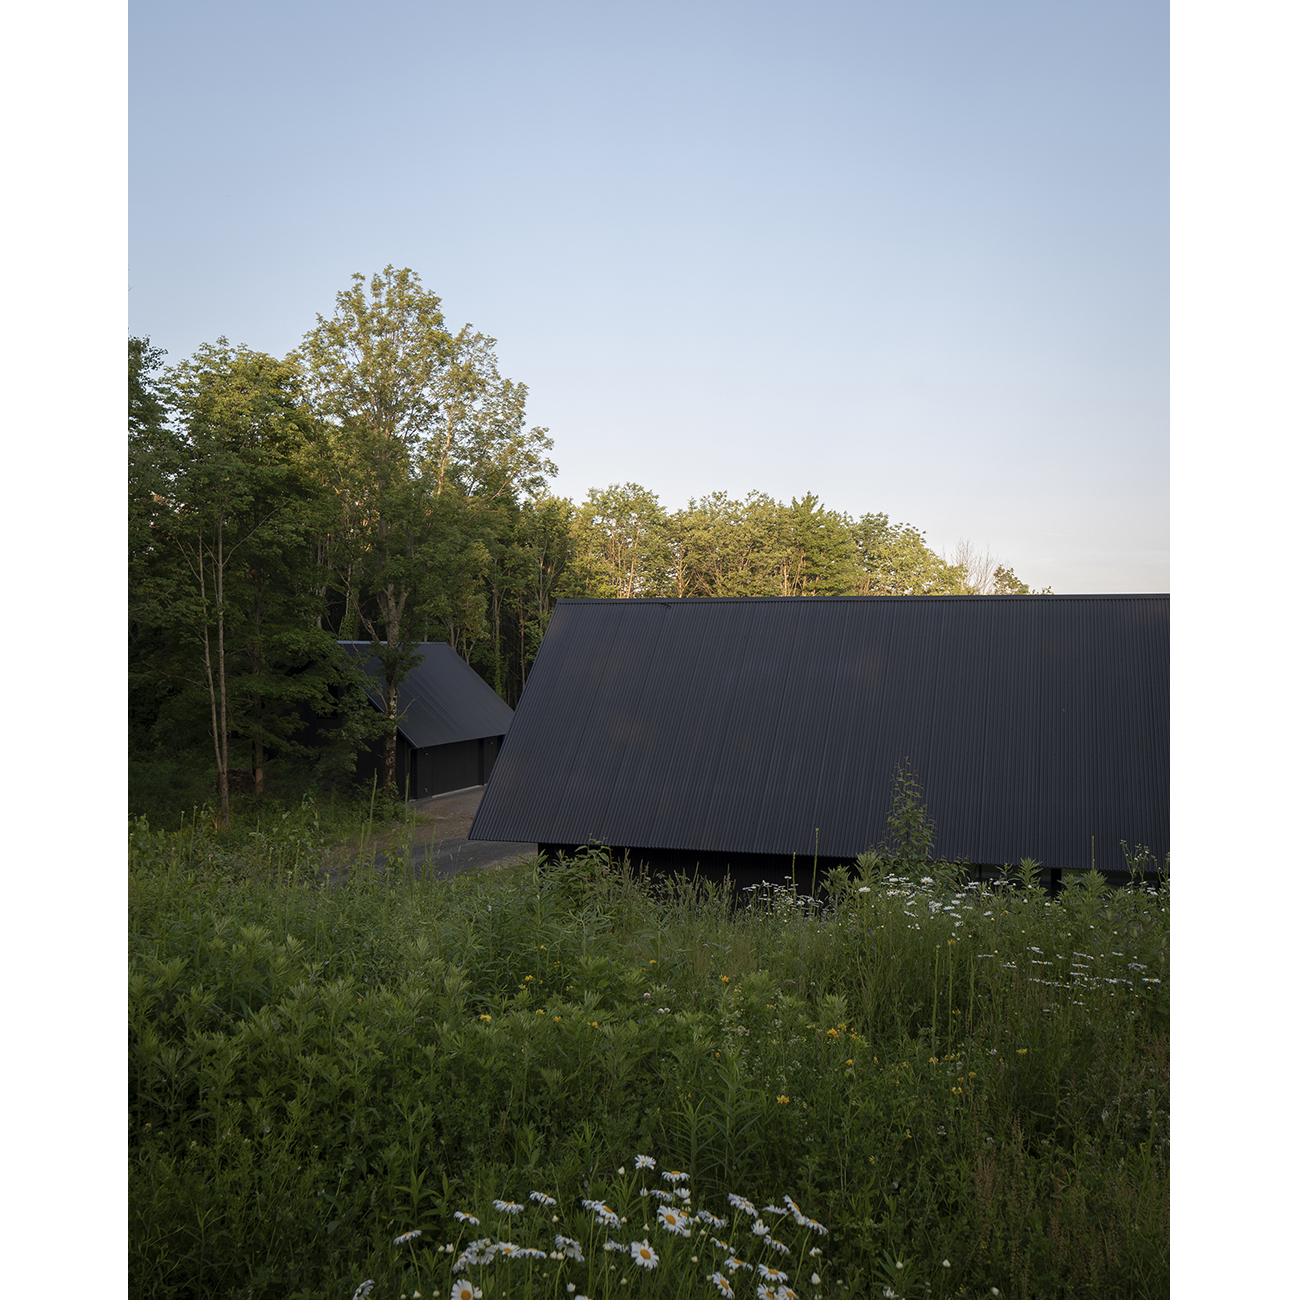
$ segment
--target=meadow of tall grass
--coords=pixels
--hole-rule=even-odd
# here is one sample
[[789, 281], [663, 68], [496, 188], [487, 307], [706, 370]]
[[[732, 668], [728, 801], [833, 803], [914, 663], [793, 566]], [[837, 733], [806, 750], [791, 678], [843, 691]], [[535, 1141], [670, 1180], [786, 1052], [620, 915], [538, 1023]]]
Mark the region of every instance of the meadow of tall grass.
[[1051, 899], [1033, 880], [968, 886], [954, 873], [893, 875], [879, 859], [830, 873], [817, 905], [775, 886], [740, 901], [709, 881], [647, 881], [595, 852], [555, 867], [537, 863], [421, 882], [390, 853], [387, 876], [356, 870], [342, 886], [325, 883], [322, 838], [306, 816], [286, 819], [233, 845], [199, 821], [176, 833], [134, 824], [130, 848], [129, 1253], [133, 1297], [343, 1297], [646, 1296], [1139, 1297], [1169, 1292], [1169, 888], [1110, 888], [1093, 873]]

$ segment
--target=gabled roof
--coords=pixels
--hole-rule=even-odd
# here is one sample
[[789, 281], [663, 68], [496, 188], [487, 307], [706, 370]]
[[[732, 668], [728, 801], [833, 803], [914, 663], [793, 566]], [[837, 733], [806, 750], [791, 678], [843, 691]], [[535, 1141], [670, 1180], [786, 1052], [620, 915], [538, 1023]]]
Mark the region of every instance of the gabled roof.
[[[444, 642], [425, 642], [420, 646], [421, 658], [410, 672], [398, 691], [399, 732], [414, 748], [422, 748], [507, 733], [511, 725], [514, 711]], [[359, 659], [370, 678], [381, 678], [379, 662], [371, 656], [370, 642], [341, 642], [342, 649]], [[382, 711], [383, 699], [379, 690], [367, 691], [369, 697]]]
[[1119, 839], [1165, 854], [1169, 838], [1169, 603], [1167, 595], [568, 600], [558, 602], [469, 838], [647, 848], [850, 857], [886, 838], [893, 770], [908, 758], [937, 829], [936, 853], [974, 863], [1015, 862], [1027, 854], [1051, 867], [1083, 867], [1096, 866], [1123, 869]]

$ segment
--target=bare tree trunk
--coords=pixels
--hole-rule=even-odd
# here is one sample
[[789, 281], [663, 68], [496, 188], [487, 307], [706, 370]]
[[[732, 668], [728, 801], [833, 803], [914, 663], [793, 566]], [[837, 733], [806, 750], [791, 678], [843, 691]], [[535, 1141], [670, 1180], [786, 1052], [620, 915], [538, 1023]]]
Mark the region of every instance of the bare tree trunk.
[[397, 786], [396, 776], [397, 734], [397, 708], [398, 692], [396, 684], [385, 681], [385, 716], [389, 719], [390, 729], [385, 739], [384, 766], [384, 789], [390, 798], [395, 798]]
[[215, 569], [217, 628], [218, 641], [217, 664], [220, 704], [220, 755], [218, 776], [220, 787], [222, 825], [228, 829], [230, 822], [228, 742], [229, 737], [226, 665], [224, 638], [223, 530], [222, 521], [217, 522], [217, 553]]
[[203, 612], [203, 639], [205, 672], [208, 685], [215, 758], [217, 767], [218, 786], [222, 802], [222, 823], [228, 825], [228, 773], [223, 760], [220, 725], [218, 715], [218, 696], [214, 676], [211, 653], [203, 546], [200, 539], [197, 554], [197, 564], [200, 589], [200, 600]]

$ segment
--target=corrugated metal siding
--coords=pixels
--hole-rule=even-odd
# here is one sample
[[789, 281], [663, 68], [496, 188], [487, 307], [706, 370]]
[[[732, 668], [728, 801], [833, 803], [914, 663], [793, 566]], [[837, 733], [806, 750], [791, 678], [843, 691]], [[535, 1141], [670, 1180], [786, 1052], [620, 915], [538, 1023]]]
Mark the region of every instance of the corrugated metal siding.
[[906, 757], [923, 784], [941, 855], [981, 863], [1013, 862], [1027, 853], [1053, 868], [1091, 865], [1093, 836], [1097, 866], [1122, 868], [1119, 839], [1167, 852], [1169, 773], [1168, 597], [1156, 596], [846, 598], [562, 601], [558, 604], [471, 832], [471, 838], [746, 853], [812, 854], [818, 831], [821, 855], [848, 857], [885, 838], [893, 770]]
[[[410, 672], [398, 692], [398, 712], [404, 716], [398, 730], [415, 749], [505, 734], [511, 726], [514, 711], [444, 642], [422, 643], [422, 659]], [[372, 677], [380, 677], [378, 662], [370, 658], [369, 642], [340, 642], [344, 650], [366, 660], [364, 669]], [[378, 690], [368, 695], [382, 709], [384, 703]]]

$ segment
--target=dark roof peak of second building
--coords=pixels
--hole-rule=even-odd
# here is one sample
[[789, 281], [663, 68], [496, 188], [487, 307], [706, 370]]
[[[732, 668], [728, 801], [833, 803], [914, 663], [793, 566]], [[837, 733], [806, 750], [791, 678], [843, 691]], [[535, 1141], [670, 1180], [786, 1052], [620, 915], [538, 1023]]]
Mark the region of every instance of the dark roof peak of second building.
[[[420, 657], [398, 689], [399, 732], [417, 749], [506, 734], [512, 722], [513, 711], [446, 642], [427, 642], [419, 644]], [[341, 649], [359, 659], [370, 678], [381, 677], [379, 662], [371, 654], [371, 642], [340, 642]], [[366, 692], [380, 710], [384, 703], [379, 690]]]

